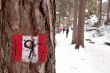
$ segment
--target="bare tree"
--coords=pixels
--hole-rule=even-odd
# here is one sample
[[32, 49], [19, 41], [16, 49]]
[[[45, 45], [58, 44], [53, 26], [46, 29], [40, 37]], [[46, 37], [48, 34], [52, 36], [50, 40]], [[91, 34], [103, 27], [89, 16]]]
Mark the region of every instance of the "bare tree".
[[86, 0], [79, 0], [79, 8], [78, 17], [78, 21], [77, 32], [77, 36], [76, 40], [77, 38], [75, 47], [77, 50], [80, 46], [80, 44], [83, 48], [84, 46], [84, 30], [85, 16], [85, 10], [86, 4]]
[[77, 31], [77, 26], [78, 22], [77, 24], [78, 20], [77, 21], [78, 17], [78, 0], [74, 0], [74, 5], [75, 3], [74, 8], [74, 15], [73, 28], [72, 40], [72, 44], [75, 44], [76, 43]]
[[98, 26], [100, 26], [102, 22], [101, 23], [102, 17], [102, 0], [99, 0], [100, 4], [99, 5], [99, 19]]
[[[2, 23], [0, 29], [1, 27], [1, 37], [0, 42], [2, 42], [0, 48], [0, 73], [55, 73], [55, 24], [54, 26], [55, 22], [55, 0], [2, 0], [2, 11], [3, 13], [2, 20], [3, 18]], [[27, 63], [17, 62], [13, 62], [11, 59], [11, 48], [12, 43], [11, 38], [14, 33], [19, 33], [25, 35], [33, 35], [31, 36], [38, 35], [40, 33], [45, 33], [47, 34], [47, 38], [48, 54], [47, 60], [45, 64], [40, 64], [36, 63], [36, 64]]]
[[110, 0], [107, 1], [109, 1], [108, 6], [107, 17], [107, 22], [106, 20], [107, 23], [110, 22]]

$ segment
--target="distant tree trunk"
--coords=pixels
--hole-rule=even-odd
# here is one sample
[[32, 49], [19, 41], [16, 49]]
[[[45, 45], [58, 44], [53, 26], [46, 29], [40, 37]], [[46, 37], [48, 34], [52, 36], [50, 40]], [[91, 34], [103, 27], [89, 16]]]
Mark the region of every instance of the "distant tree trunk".
[[80, 46], [84, 47], [84, 30], [85, 16], [85, 10], [86, 4], [86, 0], [79, 0], [79, 11], [78, 16], [79, 14], [78, 21], [77, 34], [77, 38], [75, 48], [78, 49], [79, 49]]
[[75, 3], [74, 8], [74, 15], [73, 28], [72, 40], [72, 44], [75, 44], [76, 43], [77, 31], [77, 25], [78, 19], [77, 21], [78, 15], [78, 0], [74, 0], [74, 5]]
[[[1, 35], [2, 35], [0, 40], [2, 43], [0, 45], [3, 45], [0, 48], [0, 73], [55, 73], [55, 19], [55, 0], [48, 0], [50, 1], [44, 0], [2, 0], [2, 1], [3, 21], [1, 25]], [[47, 40], [48, 52], [48, 56], [47, 60], [45, 64], [33, 64], [18, 62], [13, 62], [11, 59], [11, 53], [12, 49], [11, 47], [12, 43], [11, 38], [14, 33], [19, 33], [25, 35], [32, 35], [32, 36], [36, 35], [36, 36], [40, 33], [46, 33], [47, 35]], [[48, 3], [49, 5], [51, 7], [48, 7]], [[51, 21], [51, 25], [50, 23]]]
[[102, 22], [101, 23], [102, 19], [102, 0], [100, 0], [99, 11], [99, 19], [98, 26], [100, 26]]
[[60, 30], [60, 24], [61, 20], [60, 22], [61, 17], [60, 16], [60, 12], [59, 14], [59, 19], [58, 28], [58, 32], [60, 32], [59, 28]]
[[110, 0], [107, 1], [109, 1], [108, 6], [107, 17], [107, 21], [106, 19], [107, 25], [109, 21], [110, 23]]

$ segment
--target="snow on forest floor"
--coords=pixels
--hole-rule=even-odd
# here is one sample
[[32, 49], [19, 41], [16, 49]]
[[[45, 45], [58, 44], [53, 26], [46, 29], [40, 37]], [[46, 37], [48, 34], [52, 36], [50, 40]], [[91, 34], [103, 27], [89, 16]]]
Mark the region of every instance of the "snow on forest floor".
[[[104, 44], [99, 42], [98, 44], [98, 42], [94, 44], [90, 43], [87, 42], [89, 41], [85, 41], [85, 48], [80, 48], [79, 50], [75, 50], [74, 47], [74, 45], [71, 45], [72, 30], [71, 32], [70, 30], [69, 35], [67, 39], [65, 33], [56, 34], [56, 73], [110, 73], [110, 46], [104, 45]], [[105, 39], [97, 38], [97, 39], [98, 40], [94, 39], [95, 40], [98, 41], [103, 40]], [[87, 35], [89, 34], [85, 34], [86, 36], [84, 37], [88, 39]]]

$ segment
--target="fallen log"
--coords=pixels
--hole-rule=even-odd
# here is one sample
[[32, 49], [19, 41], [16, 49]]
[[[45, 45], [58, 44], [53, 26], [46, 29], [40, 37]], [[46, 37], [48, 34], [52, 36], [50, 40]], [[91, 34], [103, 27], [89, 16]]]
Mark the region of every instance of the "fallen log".
[[104, 42], [104, 44], [108, 45], [109, 46], [110, 46], [110, 42]]

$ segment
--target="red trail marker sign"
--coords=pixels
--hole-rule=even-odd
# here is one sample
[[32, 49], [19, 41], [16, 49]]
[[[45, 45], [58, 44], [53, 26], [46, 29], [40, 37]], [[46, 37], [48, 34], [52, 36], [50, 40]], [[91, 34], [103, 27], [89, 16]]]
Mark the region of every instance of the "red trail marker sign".
[[14, 34], [12, 37], [12, 60], [16, 62], [22, 61], [23, 62], [28, 62], [26, 63], [30, 62], [34, 63], [39, 62], [46, 62], [47, 56], [48, 51], [46, 43], [46, 34], [40, 34], [37, 36], [29, 36], [18, 34]]

